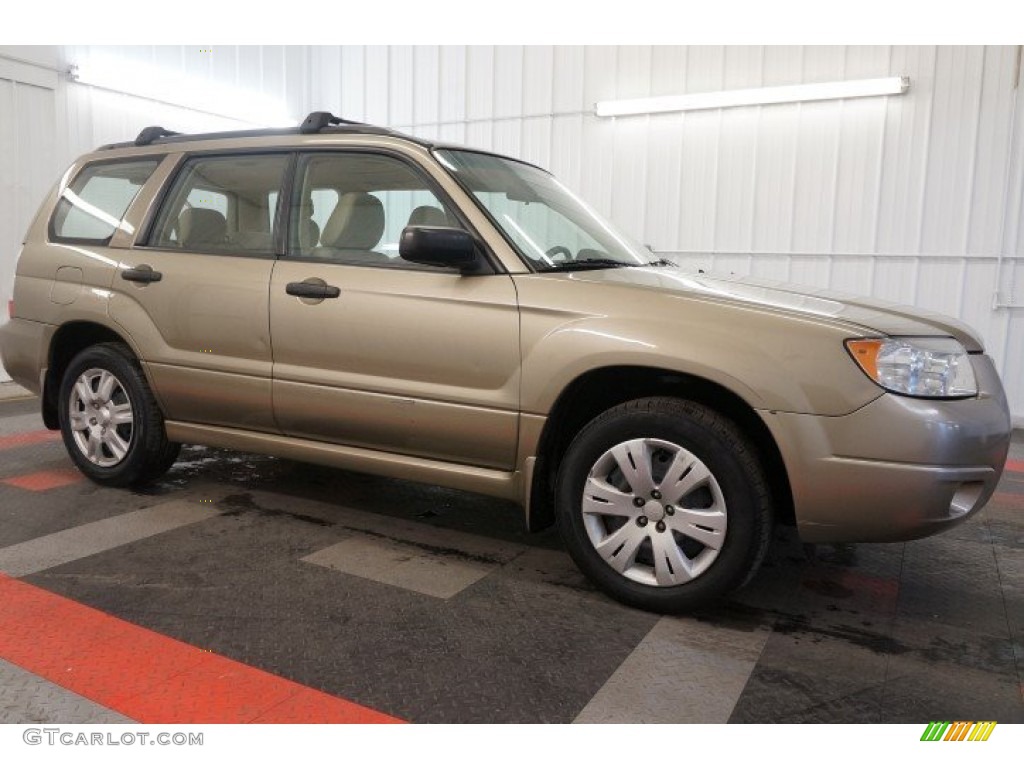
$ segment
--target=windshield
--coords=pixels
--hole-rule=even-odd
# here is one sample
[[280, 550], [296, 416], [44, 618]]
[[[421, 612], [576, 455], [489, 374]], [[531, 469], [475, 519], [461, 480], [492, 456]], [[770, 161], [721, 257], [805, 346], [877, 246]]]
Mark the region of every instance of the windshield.
[[621, 234], [547, 172], [520, 162], [472, 151], [439, 150], [434, 155], [478, 201], [526, 261], [537, 271], [562, 271], [656, 265], [668, 262], [656, 259], [648, 250]]

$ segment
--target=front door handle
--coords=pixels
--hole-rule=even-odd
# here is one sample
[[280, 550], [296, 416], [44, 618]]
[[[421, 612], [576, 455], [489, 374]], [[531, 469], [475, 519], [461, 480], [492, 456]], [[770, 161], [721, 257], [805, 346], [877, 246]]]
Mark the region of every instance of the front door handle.
[[304, 298], [320, 299], [337, 298], [340, 296], [340, 289], [335, 286], [320, 283], [306, 282], [291, 282], [286, 285], [286, 293], [289, 295]]
[[146, 284], [162, 280], [162, 273], [154, 270], [148, 265], [143, 264], [136, 268], [129, 268], [121, 271], [121, 277], [127, 281]]

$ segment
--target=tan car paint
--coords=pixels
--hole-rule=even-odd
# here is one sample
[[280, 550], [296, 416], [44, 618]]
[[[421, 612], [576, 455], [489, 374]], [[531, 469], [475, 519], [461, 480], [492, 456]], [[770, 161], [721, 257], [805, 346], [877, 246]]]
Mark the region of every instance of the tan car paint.
[[920, 537], [952, 526], [983, 507], [996, 489], [1007, 456], [1010, 425], [1006, 398], [990, 357], [974, 354], [973, 362], [979, 385], [979, 396], [970, 399], [946, 401], [884, 396], [846, 417], [832, 418], [777, 412], [759, 412], [780, 448], [788, 471], [801, 538], [807, 542], [888, 541]]
[[[921, 535], [979, 509], [991, 492], [1005, 459], [1009, 422], [1004, 395], [988, 361], [974, 361], [987, 390], [974, 400], [945, 402], [937, 412], [929, 402], [887, 395], [858, 370], [843, 348], [844, 339], [885, 334], [954, 335], [972, 349], [981, 349], [975, 334], [955, 321], [848, 297], [831, 297], [663, 269], [622, 269], [548, 275], [531, 273], [486, 216], [424, 146], [381, 135], [287, 135], [191, 141], [183, 148], [190, 153], [265, 148], [369, 148], [389, 151], [419, 165], [449, 196], [509, 274], [477, 277], [336, 266], [313, 268], [299, 261], [191, 255], [132, 246], [154, 214], [159, 190], [185, 156], [181, 145], [103, 150], [77, 160], [42, 207], [28, 234], [15, 285], [16, 319], [0, 330], [5, 366], [18, 383], [40, 392], [50, 338], [58, 327], [75, 320], [96, 323], [118, 332], [141, 358], [165, 411], [169, 439], [251, 450], [491, 494], [526, 504], [544, 422], [559, 394], [577, 377], [604, 366], [638, 365], [688, 373], [720, 384], [747, 402], [762, 417], [783, 455], [793, 489], [800, 532], [808, 540], [849, 540]], [[60, 190], [87, 161], [156, 155], [165, 159], [132, 204], [108, 247], [49, 244], [45, 228]], [[338, 304], [310, 306], [280, 290], [287, 281], [326, 276], [343, 291]], [[120, 269], [144, 264], [169, 274], [168, 280], [141, 288], [116, 276]], [[871, 431], [900, 418], [917, 421], [887, 454]], [[959, 423], [977, 417], [976, 445], [957, 453], [957, 434], [936, 434], [937, 425]], [[913, 509], [894, 523], [893, 491], [918, 490], [927, 509]], [[427, 314], [445, 329], [436, 338], [412, 332]], [[272, 398], [290, 435], [280, 435], [272, 418]], [[371, 316], [385, 305], [388, 325], [374, 329]], [[288, 338], [273, 369], [270, 344]], [[62, 277], [81, 277], [81, 287], [55, 284], [60, 269]], [[920, 521], [932, 509], [946, 510], [944, 517]], [[272, 394], [271, 371], [278, 375], [279, 389]], [[864, 500], [877, 504], [865, 515]]]
[[[465, 278], [456, 274], [281, 260], [276, 266], [269, 291], [274, 345], [274, 402], [284, 434], [510, 471], [515, 463], [520, 379], [519, 320], [515, 288], [508, 274]], [[312, 300], [286, 295], [285, 285], [313, 278], [341, 289], [338, 299]]]
[[[850, 359], [843, 346], [843, 339], [864, 335], [864, 329], [841, 320], [715, 298], [680, 286], [687, 275], [662, 268], [632, 269], [516, 276], [523, 322], [523, 411], [544, 415], [567, 384], [589, 370], [616, 365], [648, 366], [695, 375], [720, 384], [745, 400], [751, 407], [838, 416], [855, 410], [881, 394], [880, 388], [862, 375], [850, 376]], [[618, 281], [593, 276], [623, 272]], [[643, 286], [644, 279], [663, 282], [663, 287]]]
[[131, 333], [136, 344], [142, 349], [167, 418], [274, 431], [270, 381], [272, 363], [268, 307], [266, 297], [274, 260], [143, 249], [124, 254], [123, 264], [137, 267], [144, 264], [163, 274], [162, 281], [149, 284], [135, 284], [115, 275], [108, 309], [111, 322]]
[[3, 365], [14, 381], [34, 393], [41, 393], [48, 363], [46, 357], [56, 326], [22, 319], [11, 321], [0, 327], [0, 339], [3, 343]]
[[[263, 260], [135, 247], [135, 242], [147, 228], [161, 189], [169, 180], [184, 156], [181, 152], [168, 153], [125, 213], [125, 224], [112, 237], [110, 253], [118, 262], [112, 278], [108, 309], [109, 324], [122, 335], [129, 335], [144, 362], [156, 395], [167, 418], [272, 431], [276, 430], [271, 408], [269, 314], [265, 303], [254, 299], [265, 291], [274, 263], [270, 258]], [[120, 270], [147, 265], [167, 275], [167, 280], [147, 285], [129, 282], [120, 276]], [[153, 149], [140, 154], [153, 157]]]

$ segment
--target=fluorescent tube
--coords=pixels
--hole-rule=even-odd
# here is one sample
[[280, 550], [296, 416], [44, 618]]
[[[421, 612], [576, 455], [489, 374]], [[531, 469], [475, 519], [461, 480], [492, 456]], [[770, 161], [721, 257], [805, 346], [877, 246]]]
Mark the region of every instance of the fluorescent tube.
[[619, 116], [771, 104], [902, 94], [908, 90], [910, 83], [909, 76], [895, 76], [882, 78], [768, 87], [597, 102], [595, 106], [595, 114], [600, 117], [614, 117]]

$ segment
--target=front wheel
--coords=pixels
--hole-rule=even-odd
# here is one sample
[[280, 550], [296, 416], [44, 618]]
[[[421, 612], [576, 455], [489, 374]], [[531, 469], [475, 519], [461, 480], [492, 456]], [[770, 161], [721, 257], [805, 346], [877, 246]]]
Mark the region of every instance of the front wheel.
[[624, 603], [655, 612], [672, 613], [692, 610], [741, 586], [755, 573], [769, 544], [773, 516], [768, 485], [755, 450], [732, 422], [703, 405], [674, 398], [659, 397], [631, 401], [610, 409], [584, 427], [568, 449], [559, 471], [557, 487], [558, 523], [568, 551], [580, 569], [605, 592]]
[[88, 347], [73, 358], [65, 371], [60, 388], [58, 414], [63, 441], [73, 461], [84, 474], [97, 483], [112, 486], [129, 486], [143, 484], [163, 474], [175, 461], [181, 445], [167, 441], [162, 414], [138, 363], [126, 344], [104, 343]]

